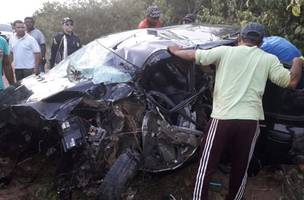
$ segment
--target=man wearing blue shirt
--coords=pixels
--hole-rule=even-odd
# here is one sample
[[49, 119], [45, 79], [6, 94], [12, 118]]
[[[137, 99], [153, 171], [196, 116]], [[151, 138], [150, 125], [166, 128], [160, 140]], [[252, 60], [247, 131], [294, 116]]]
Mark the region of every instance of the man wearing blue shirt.
[[277, 56], [281, 62], [288, 64], [291, 64], [293, 59], [293, 58], [302, 56], [301, 55], [301, 51], [299, 49], [286, 39], [282, 37], [276, 36], [268, 36], [270, 37], [266, 37], [263, 39], [263, 43], [260, 48], [267, 52]]
[[[284, 64], [292, 65], [292, 60], [297, 57], [301, 57], [302, 55], [301, 51], [294, 45], [286, 39], [282, 37], [278, 36], [268, 36], [270, 37], [265, 37], [263, 38], [263, 42], [260, 48], [266, 52], [274, 55], [278, 57], [278, 59]], [[304, 81], [303, 77], [302, 77], [297, 87], [298, 88], [303, 88], [304, 86]]]

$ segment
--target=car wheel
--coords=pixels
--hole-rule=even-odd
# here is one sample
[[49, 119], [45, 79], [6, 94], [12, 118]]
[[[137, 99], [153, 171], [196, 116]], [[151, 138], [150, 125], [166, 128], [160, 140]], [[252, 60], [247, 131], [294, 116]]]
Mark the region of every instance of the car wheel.
[[129, 149], [129, 150], [119, 156], [115, 162], [107, 173], [102, 183], [99, 187], [97, 191], [97, 196], [96, 200], [117, 200], [121, 199], [121, 195], [125, 190], [127, 186], [128, 182], [130, 182], [136, 174], [137, 173], [140, 161], [140, 154], [137, 152]]

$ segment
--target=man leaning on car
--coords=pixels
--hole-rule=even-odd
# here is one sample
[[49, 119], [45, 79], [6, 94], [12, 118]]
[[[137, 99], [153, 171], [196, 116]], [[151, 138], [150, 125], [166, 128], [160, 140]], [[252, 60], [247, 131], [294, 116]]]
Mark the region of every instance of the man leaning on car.
[[292, 66], [290, 70], [284, 68], [276, 56], [270, 54], [265, 52], [259, 48], [263, 40], [265, 29], [263, 25], [251, 22], [241, 30], [237, 47], [226, 46], [222, 46], [207, 50], [184, 50], [177, 46], [169, 46], [168, 51], [174, 55], [189, 61], [195, 61], [197, 64], [204, 65], [216, 64], [216, 76], [213, 97], [213, 108], [208, 127], [208, 134], [204, 139], [202, 147], [203, 149], [197, 175], [193, 196], [193, 200], [208, 200], [208, 187], [211, 176], [215, 170], [225, 146], [228, 148], [232, 157], [232, 167], [228, 194], [225, 200], [239, 200], [243, 198], [245, 187], [247, 180], [247, 171], [249, 164], [259, 132], [258, 121], [264, 119], [262, 100], [267, 79], [282, 87], [288, 87], [295, 88], [301, 78], [303, 61], [301, 58], [294, 58]]

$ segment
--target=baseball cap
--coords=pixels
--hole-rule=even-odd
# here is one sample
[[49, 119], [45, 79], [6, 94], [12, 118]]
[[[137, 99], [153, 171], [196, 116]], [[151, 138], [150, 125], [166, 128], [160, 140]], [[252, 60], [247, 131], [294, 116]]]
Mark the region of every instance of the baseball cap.
[[159, 8], [157, 5], [152, 5], [148, 7], [146, 13], [147, 16], [154, 18], [159, 18], [161, 13], [160, 9]]
[[242, 29], [240, 33], [241, 37], [248, 39], [255, 40], [262, 40], [265, 34], [265, 26], [261, 24], [254, 22], [250, 22]]
[[190, 13], [186, 15], [183, 19], [184, 22], [189, 23], [193, 23], [195, 20], [195, 15]]
[[65, 23], [69, 22], [73, 23], [73, 20], [71, 18], [67, 17], [65, 17], [64, 19], [63, 17], [62, 24], [66, 24]]

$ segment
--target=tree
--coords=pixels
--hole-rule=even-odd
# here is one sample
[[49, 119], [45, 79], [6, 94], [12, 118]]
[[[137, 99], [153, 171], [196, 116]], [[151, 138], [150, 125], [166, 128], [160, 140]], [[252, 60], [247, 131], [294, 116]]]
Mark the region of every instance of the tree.
[[71, 0], [65, 3], [53, 2], [47, 2], [43, 4], [43, 8], [36, 12], [35, 16], [36, 20], [36, 25], [44, 32], [50, 43], [53, 34], [61, 29], [61, 18], [68, 16], [74, 19], [75, 23], [75, 31], [80, 37], [84, 44], [96, 38], [106, 34], [136, 28], [139, 21], [145, 17], [145, 11], [148, 6], [152, 4], [158, 5], [161, 9], [162, 13], [161, 20], [164, 25], [172, 25], [180, 23], [181, 19], [188, 13], [193, 13], [197, 14], [197, 22], [202, 23], [233, 24], [241, 26], [250, 21], [254, 21], [262, 23], [266, 25], [270, 35], [279, 35], [287, 38], [301, 48], [304, 49], [304, 22], [304, 18], [300, 8], [304, 4], [304, 0], [231, 0], [227, 1], [217, 0], [79, 0], [73, 1]]
[[144, 2], [133, 0], [113, 0], [109, 1], [105, 0], [104, 1], [90, 0], [78, 0], [76, 1], [71, 1], [67, 3], [53, 2], [48, 2], [44, 3], [42, 9], [38, 10], [34, 15], [36, 22], [36, 26], [40, 28], [45, 34], [49, 44], [50, 44], [54, 33], [62, 30], [61, 26], [62, 26], [61, 22], [63, 18], [68, 16], [74, 20], [75, 25], [74, 32], [79, 35], [83, 44], [85, 44], [94, 39], [109, 33], [132, 29], [136, 27], [141, 18], [141, 12], [144, 8]]

